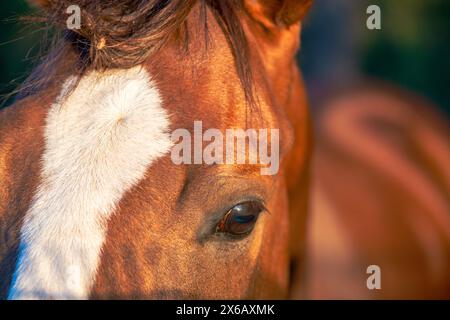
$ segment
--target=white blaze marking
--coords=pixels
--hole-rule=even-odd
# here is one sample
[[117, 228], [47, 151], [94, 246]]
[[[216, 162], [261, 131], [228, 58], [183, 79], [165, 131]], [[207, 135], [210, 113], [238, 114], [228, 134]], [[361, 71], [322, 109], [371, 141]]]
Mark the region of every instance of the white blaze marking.
[[83, 77], [74, 91], [66, 98], [67, 91], [75, 79], [67, 80], [57, 101], [50, 107], [45, 130], [45, 149], [42, 161], [41, 184], [26, 215], [21, 231], [21, 244], [17, 266], [9, 295], [10, 299], [87, 299], [94, 280], [106, 231], [106, 224], [123, 194], [144, 177], [146, 170], [153, 161], [168, 152], [171, 146], [168, 115], [162, 107], [158, 92], [145, 70], [136, 67], [128, 70], [110, 71], [102, 73], [92, 72]]

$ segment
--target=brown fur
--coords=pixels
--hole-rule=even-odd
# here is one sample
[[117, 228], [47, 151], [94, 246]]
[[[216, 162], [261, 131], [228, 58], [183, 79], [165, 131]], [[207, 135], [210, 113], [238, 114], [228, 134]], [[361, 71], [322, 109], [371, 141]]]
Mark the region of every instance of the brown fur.
[[49, 92], [49, 95], [38, 96], [21, 101], [12, 108], [7, 108], [0, 113], [0, 182], [1, 186], [0, 199], [0, 297], [6, 297], [9, 287], [11, 278], [16, 266], [17, 250], [19, 245], [20, 227], [24, 216], [28, 208], [35, 190], [39, 182], [40, 159], [43, 149], [43, 126], [48, 105], [51, 104], [56, 95]]
[[[194, 120], [202, 120], [204, 126], [224, 129], [233, 127], [280, 128], [282, 161], [280, 172], [275, 176], [260, 176], [258, 167], [245, 165], [237, 166], [177, 166], [172, 163], [169, 155], [160, 159], [149, 168], [145, 178], [121, 199], [119, 207], [109, 222], [106, 241], [102, 251], [101, 263], [91, 295], [96, 298], [280, 298], [289, 296], [290, 265], [299, 266], [304, 237], [295, 230], [305, 230], [309, 139], [308, 118], [304, 93], [295, 61], [300, 29], [298, 23], [288, 27], [274, 24], [269, 30], [255, 21], [262, 19], [255, 12], [235, 10], [238, 6], [232, 6], [235, 19], [231, 27], [219, 16], [229, 16], [231, 12], [223, 13], [224, 7], [207, 7], [206, 17], [201, 3], [197, 3], [190, 12], [184, 25], [186, 33], [190, 35], [185, 54], [181, 51], [178, 37], [170, 37], [160, 50], [153, 52], [144, 64], [156, 82], [171, 118], [173, 129], [180, 127], [191, 128]], [[60, 86], [55, 79], [62, 79], [79, 65], [77, 49], [71, 47], [53, 79], [51, 89], [41, 92], [48, 100], [37, 100], [34, 95], [3, 111], [0, 115], [5, 124], [1, 126], [7, 137], [13, 133], [8, 114], [17, 118], [21, 105], [36, 122], [20, 121], [15, 137], [22, 137], [29, 126], [38, 130], [39, 142], [34, 148], [30, 140], [22, 138], [20, 142], [26, 148], [32, 148], [35, 166], [20, 170], [25, 177], [39, 177], [39, 160], [42, 153], [42, 128], [46, 111], [53, 99]], [[256, 195], [264, 199], [269, 212], [262, 215], [253, 233], [246, 239], [239, 241], [211, 238], [198, 240], [198, 233], [213, 211], [222, 210], [242, 200], [249, 195]], [[240, 27], [251, 50], [247, 59], [243, 60], [246, 70], [252, 70], [251, 87], [257, 97], [258, 109], [248, 113], [248, 88], [245, 84], [245, 76], [239, 66], [241, 38], [235, 32]], [[5, 151], [9, 160], [1, 173], [12, 186], [20, 184], [18, 179], [10, 175], [11, 169], [26, 152], [18, 148], [17, 153]], [[36, 187], [36, 183], [25, 187], [27, 197], [22, 197], [27, 207]], [[9, 206], [17, 194], [2, 192], [2, 206]], [[204, 28], [203, 21], [207, 21], [208, 43], [206, 47], [204, 34], [198, 30]], [[288, 187], [298, 197], [288, 204]], [[19, 211], [8, 211], [9, 219], [18, 217]], [[89, 68], [95, 68], [95, 59], [91, 59]], [[0, 217], [6, 220], [6, 212], [0, 212]], [[285, 171], [287, 164], [296, 171]], [[11, 248], [4, 248], [4, 254], [11, 253]], [[5, 277], [8, 283], [11, 275], [10, 271]], [[289, 206], [302, 211], [289, 211]], [[3, 150], [7, 150], [7, 143], [2, 143]], [[37, 108], [43, 112], [32, 112]], [[300, 191], [293, 191], [300, 185]]]
[[[109, 223], [96, 280], [91, 293], [92, 298], [297, 298], [445, 298], [449, 296], [449, 249], [448, 156], [448, 131], [437, 118], [424, 116], [426, 108], [415, 112], [418, 101], [366, 90], [356, 96], [343, 97], [320, 116], [317, 146], [312, 177], [309, 168], [311, 149], [311, 127], [301, 75], [295, 64], [294, 55], [299, 46], [300, 20], [311, 1], [277, 0], [271, 1], [247, 0], [230, 15], [211, 5], [204, 7], [199, 1], [182, 20], [187, 48], [183, 55], [178, 32], [167, 38], [143, 63], [156, 82], [171, 117], [172, 128], [192, 128], [193, 120], [202, 120], [205, 127], [224, 129], [231, 127], [273, 127], [281, 129], [282, 166], [279, 174], [273, 177], [260, 176], [258, 168], [249, 166], [175, 166], [168, 156], [161, 158], [148, 169], [146, 177], [123, 197]], [[91, 54], [89, 61], [80, 60], [78, 48], [69, 43], [59, 65], [44, 65], [30, 81], [42, 80], [42, 71], [53, 71], [50, 85], [0, 113], [0, 255], [1, 295], [6, 296], [16, 259], [20, 224], [39, 182], [40, 160], [43, 146], [42, 129], [47, 110], [60, 89], [60, 80], [73, 72], [97, 66], [112, 67], [107, 60], [98, 60]], [[248, 195], [257, 195], [265, 200], [269, 212], [263, 214], [253, 233], [243, 241], [233, 241], [217, 238], [199, 239], [199, 233], [213, 212], [224, 210]], [[382, 291], [367, 291], [365, 269], [370, 263], [382, 266]], [[248, 113], [248, 86], [245, 81], [250, 74], [258, 108]], [[236, 51], [242, 43], [234, 28], [241, 28], [250, 49], [246, 58]], [[309, 179], [313, 182], [311, 220], [307, 220]], [[233, 31], [220, 19], [221, 15], [229, 18]], [[197, 30], [208, 30], [208, 46], [204, 33]], [[244, 70], [238, 59], [247, 64]]]

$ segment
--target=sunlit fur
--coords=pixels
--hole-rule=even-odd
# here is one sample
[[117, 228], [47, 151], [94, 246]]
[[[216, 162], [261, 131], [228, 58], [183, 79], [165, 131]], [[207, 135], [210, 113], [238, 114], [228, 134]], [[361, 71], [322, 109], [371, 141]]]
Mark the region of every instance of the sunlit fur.
[[75, 77], [67, 80], [57, 101], [51, 106], [47, 117], [45, 131], [45, 149], [42, 159], [42, 179], [22, 227], [20, 251], [15, 278], [9, 297], [14, 299], [35, 298], [87, 298], [98, 267], [100, 250], [104, 242], [107, 221], [125, 192], [143, 177], [148, 166], [156, 159], [168, 151], [171, 145], [168, 133], [168, 117], [162, 106], [158, 91], [145, 70], [138, 67], [126, 71], [93, 72], [83, 77], [74, 91], [67, 92], [76, 82]]
[[[154, 39], [161, 47], [129, 74], [119, 65], [102, 75], [82, 71], [100, 70], [99, 65], [83, 65], [85, 52], [78, 46], [66, 46], [56, 65], [48, 61], [30, 77], [30, 87], [15, 104], [0, 113], [0, 150], [5, 151], [0, 160], [0, 217], [4, 222], [0, 227], [6, 241], [0, 241], [0, 296], [14, 298], [283, 298], [290, 296], [290, 280], [301, 276], [305, 234], [310, 132], [306, 99], [295, 57], [299, 44], [301, 18], [310, 4], [310, 0], [250, 1], [241, 7], [238, 2], [198, 1], [173, 36]], [[166, 112], [170, 117], [170, 131], [179, 128], [192, 128], [194, 121], [201, 120], [205, 129], [214, 128], [224, 131], [229, 128], [280, 129], [280, 169], [275, 176], [262, 176], [257, 165], [175, 165], [164, 151], [168, 148], [163, 132], [166, 128]], [[261, 214], [252, 233], [240, 241], [214, 235], [214, 218], [231, 207], [250, 198], [263, 200], [268, 211]], [[118, 54], [115, 49], [132, 50], [133, 54], [122, 58], [143, 57], [134, 49], [147, 50], [145, 41], [130, 47], [125, 40], [117, 49], [107, 41], [99, 55]], [[82, 79], [70, 96], [55, 103], [64, 78], [82, 73]], [[151, 15], [152, 19], [165, 25], [167, 15]], [[180, 17], [179, 11], [163, 10], [171, 17]], [[133, 25], [131, 29], [146, 33], [144, 25]], [[144, 79], [147, 72], [152, 81], [139, 81], [135, 78]], [[111, 5], [122, 6], [123, 2], [110, 1]], [[177, 1], [183, 9], [187, 2]], [[104, 18], [102, 23], [115, 23]], [[251, 90], [255, 100], [249, 99]]]

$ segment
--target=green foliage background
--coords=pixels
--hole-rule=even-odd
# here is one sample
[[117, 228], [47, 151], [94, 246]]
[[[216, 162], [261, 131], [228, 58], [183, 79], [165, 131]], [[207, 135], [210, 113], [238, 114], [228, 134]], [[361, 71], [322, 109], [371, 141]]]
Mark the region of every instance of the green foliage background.
[[30, 71], [36, 58], [42, 34], [30, 25], [19, 22], [20, 17], [28, 15], [33, 11], [28, 4], [23, 0], [4, 0], [0, 2], [0, 95], [4, 95], [10, 92], [18, 86]]
[[449, 114], [450, 110], [450, 1], [446, 0], [383, 0], [378, 2], [383, 9], [383, 32], [370, 33], [365, 44], [363, 53], [362, 68], [368, 74], [392, 81], [412, 90], [421, 93], [436, 103]]

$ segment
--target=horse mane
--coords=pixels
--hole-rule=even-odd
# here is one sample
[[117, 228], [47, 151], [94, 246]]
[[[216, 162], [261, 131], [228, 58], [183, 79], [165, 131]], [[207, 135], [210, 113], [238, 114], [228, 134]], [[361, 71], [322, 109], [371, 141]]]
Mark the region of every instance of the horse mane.
[[[242, 5], [240, 0], [228, 0], [224, 1], [208, 0], [48, 0], [42, 2], [39, 15], [28, 20], [43, 22], [53, 29], [57, 31], [51, 40], [51, 50], [17, 91], [17, 100], [37, 92], [46, 87], [55, 80], [55, 74], [58, 64], [67, 56], [67, 52], [71, 50], [77, 54], [78, 60], [74, 72], [82, 73], [89, 69], [100, 70], [119, 68], [127, 69], [142, 63], [150, 56], [161, 48], [171, 37], [176, 37], [184, 48], [188, 48], [187, 18], [196, 4], [200, 4], [200, 24], [205, 34], [205, 42], [207, 46], [208, 36], [207, 8], [209, 8], [222, 30], [228, 42], [235, 60], [235, 66], [245, 94], [247, 101], [253, 104], [252, 74], [248, 61], [249, 57], [249, 46], [239, 16]], [[75, 3], [81, 10], [81, 28], [67, 30], [66, 21], [69, 16], [66, 12], [67, 8]]]

